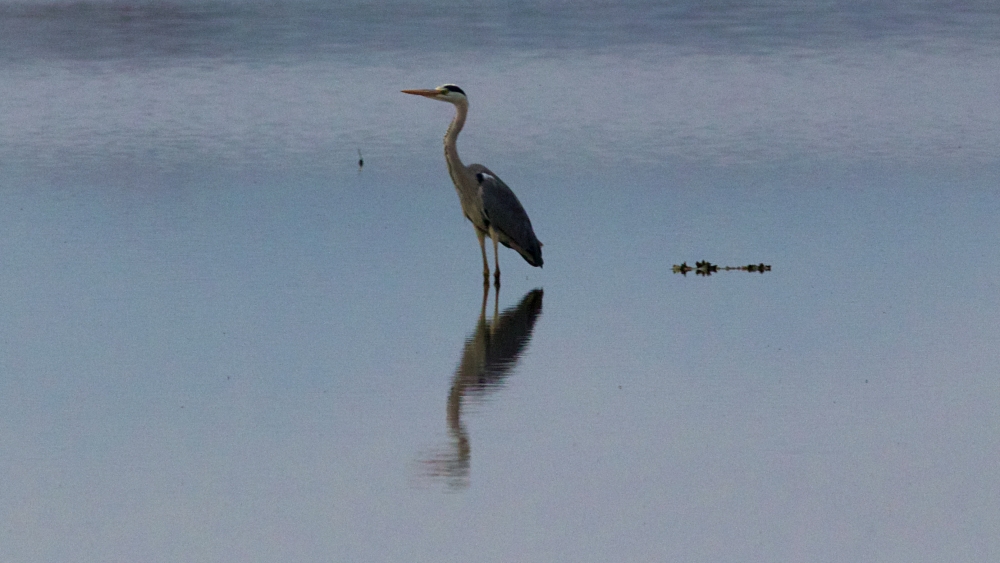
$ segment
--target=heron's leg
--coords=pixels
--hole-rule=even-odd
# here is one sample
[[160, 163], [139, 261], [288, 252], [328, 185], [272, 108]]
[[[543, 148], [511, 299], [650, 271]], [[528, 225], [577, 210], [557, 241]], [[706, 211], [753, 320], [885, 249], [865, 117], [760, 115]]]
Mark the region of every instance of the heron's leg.
[[490, 226], [489, 232], [492, 239], [494, 249], [495, 263], [494, 284], [498, 289], [500, 286], [500, 273], [498, 257], [498, 235], [496, 231]]
[[483, 295], [481, 307], [481, 313], [479, 319], [479, 323], [486, 323], [486, 309], [488, 300], [489, 290], [489, 285], [484, 283], [483, 291]]
[[475, 230], [481, 250], [483, 260], [484, 268], [483, 272], [484, 276], [484, 285], [488, 285], [490, 272], [488, 264], [488, 260], [485, 248], [485, 232], [477, 228]]

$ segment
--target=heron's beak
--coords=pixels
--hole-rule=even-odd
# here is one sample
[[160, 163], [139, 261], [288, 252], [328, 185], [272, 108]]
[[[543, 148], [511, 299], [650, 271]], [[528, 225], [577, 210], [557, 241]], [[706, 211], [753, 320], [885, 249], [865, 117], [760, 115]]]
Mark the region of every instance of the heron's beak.
[[402, 94], [403, 93], [418, 95], [431, 98], [438, 96], [440, 93], [440, 91], [433, 89], [412, 89], [410, 90], [402, 90]]

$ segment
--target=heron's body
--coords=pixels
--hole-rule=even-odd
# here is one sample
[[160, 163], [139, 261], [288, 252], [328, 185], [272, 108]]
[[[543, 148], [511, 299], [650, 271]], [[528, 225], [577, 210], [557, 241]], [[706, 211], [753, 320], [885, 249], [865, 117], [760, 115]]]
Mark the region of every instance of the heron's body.
[[464, 216], [473, 224], [481, 248], [484, 265], [484, 284], [489, 282], [489, 267], [485, 247], [485, 238], [490, 237], [494, 244], [495, 266], [495, 284], [499, 287], [498, 243], [517, 251], [532, 266], [542, 267], [541, 244], [535, 235], [529, 218], [514, 193], [497, 175], [481, 164], [463, 165], [457, 151], [457, 138], [465, 123], [468, 110], [468, 101], [463, 91], [455, 85], [445, 85], [433, 90], [404, 90], [405, 93], [419, 95], [451, 103], [456, 106], [456, 113], [444, 137], [444, 151], [448, 170], [457, 191]]

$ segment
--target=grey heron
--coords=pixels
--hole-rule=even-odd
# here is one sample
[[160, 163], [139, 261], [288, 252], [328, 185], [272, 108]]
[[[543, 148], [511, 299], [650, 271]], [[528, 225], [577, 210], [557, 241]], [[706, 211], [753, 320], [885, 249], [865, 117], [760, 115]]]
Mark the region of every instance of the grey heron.
[[541, 267], [543, 263], [541, 250], [542, 244], [536, 237], [527, 214], [512, 190], [493, 172], [481, 164], [464, 165], [459, 157], [456, 146], [457, 138], [465, 123], [468, 111], [468, 100], [463, 90], [452, 84], [446, 84], [433, 89], [403, 90], [403, 92], [453, 104], [457, 111], [444, 137], [444, 152], [448, 170], [459, 197], [463, 214], [474, 226], [481, 249], [484, 267], [484, 285], [488, 285], [490, 272], [485, 245], [485, 237], [489, 236], [493, 242], [495, 261], [495, 286], [500, 287], [500, 272], [498, 260], [498, 244], [514, 249], [532, 266]]

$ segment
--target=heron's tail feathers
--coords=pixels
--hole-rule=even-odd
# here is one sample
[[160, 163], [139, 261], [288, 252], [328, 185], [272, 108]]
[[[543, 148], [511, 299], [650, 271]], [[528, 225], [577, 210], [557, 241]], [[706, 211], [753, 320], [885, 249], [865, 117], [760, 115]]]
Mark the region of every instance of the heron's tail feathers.
[[529, 264], [535, 267], [542, 267], [544, 262], [543, 261], [541, 249], [542, 244], [536, 240], [529, 244], [527, 249], [516, 248], [516, 249]]
[[498, 240], [501, 244], [518, 252], [523, 257], [526, 262], [535, 267], [542, 267], [543, 261], [541, 249], [542, 243], [533, 237], [527, 244], [523, 245], [517, 243], [504, 235]]

